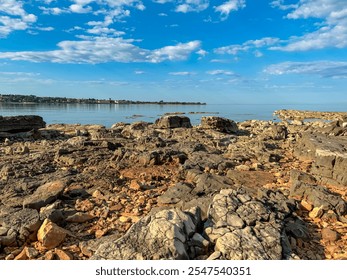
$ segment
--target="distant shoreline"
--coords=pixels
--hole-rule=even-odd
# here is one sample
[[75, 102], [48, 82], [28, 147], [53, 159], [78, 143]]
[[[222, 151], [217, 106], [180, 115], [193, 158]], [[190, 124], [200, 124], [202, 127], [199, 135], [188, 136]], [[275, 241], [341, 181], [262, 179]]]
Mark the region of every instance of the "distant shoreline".
[[110, 98], [108, 99], [103, 99], [87, 98], [89, 99], [81, 98], [77, 98], [55, 97], [40, 97], [33, 95], [8, 95], [0, 94], [0, 103], [19, 104], [127, 104], [146, 104], [169, 105], [206, 105], [206, 102], [192, 102], [170, 101], [162, 101], [164, 100], [156, 101], [143, 101], [121, 100], [115, 100]]

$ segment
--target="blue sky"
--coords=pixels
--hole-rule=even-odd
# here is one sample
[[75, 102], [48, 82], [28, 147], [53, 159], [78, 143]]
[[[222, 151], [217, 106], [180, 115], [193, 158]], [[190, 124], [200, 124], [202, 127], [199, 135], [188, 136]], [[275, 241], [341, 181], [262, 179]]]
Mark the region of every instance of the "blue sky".
[[0, 0], [0, 93], [33, 94], [40, 96], [54, 96], [108, 98], [115, 99], [185, 101], [202, 101], [210, 103], [337, 103], [347, 102], [347, 0], [145, 0], [36, 0], [26, 1]]

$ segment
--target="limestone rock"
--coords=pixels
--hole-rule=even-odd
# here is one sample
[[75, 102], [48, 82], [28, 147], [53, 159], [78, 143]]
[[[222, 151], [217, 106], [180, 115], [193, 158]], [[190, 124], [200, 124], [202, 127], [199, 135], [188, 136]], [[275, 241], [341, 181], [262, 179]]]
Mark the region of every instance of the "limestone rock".
[[206, 117], [202, 117], [201, 119], [201, 123], [200, 127], [203, 129], [210, 129], [226, 133], [236, 133], [238, 130], [237, 124], [232, 120], [220, 117], [212, 116], [208, 116]]
[[41, 207], [45, 206], [50, 203], [54, 202], [58, 197], [60, 195], [64, 192], [65, 184], [61, 181], [54, 181], [41, 186], [30, 196], [23, 201], [23, 207], [26, 208], [40, 209]]
[[[7, 208], [3, 207], [0, 212], [0, 223], [4, 227], [8, 228], [7, 237], [0, 237], [2, 239], [2, 243], [9, 243], [9, 242], [13, 243], [13, 238], [16, 242], [23, 243], [32, 235], [36, 233], [39, 228], [41, 224], [39, 214], [37, 210], [31, 209], [23, 209], [19, 210], [15, 208]], [[6, 245], [9, 246], [9, 244]]]
[[288, 132], [287, 128], [283, 125], [272, 125], [270, 128], [270, 137], [275, 140], [283, 140], [287, 138]]
[[56, 248], [55, 248], [54, 252], [56, 256], [57, 256], [59, 260], [73, 260], [73, 255], [70, 253], [66, 251]]
[[165, 204], [173, 204], [177, 203], [182, 200], [186, 200], [185, 199], [190, 193], [192, 189], [188, 184], [183, 183], [179, 183], [174, 186], [169, 188], [164, 194], [159, 197], [158, 198], [158, 203]]
[[94, 218], [94, 216], [87, 213], [79, 212], [73, 214], [68, 216], [65, 220], [68, 222], [73, 223], [83, 223], [90, 220]]
[[347, 161], [347, 149], [346, 151], [347, 142], [346, 137], [341, 137], [329, 136], [318, 133], [304, 133], [294, 148], [294, 154], [301, 159], [309, 159], [313, 160], [312, 173], [313, 175], [323, 179], [328, 183], [336, 183], [347, 186], [347, 175], [346, 171]]
[[91, 259], [125, 259], [130, 260], [153, 259], [189, 259], [189, 241], [196, 231], [197, 225], [200, 221], [193, 219], [188, 212], [183, 212], [177, 209], [163, 210], [153, 215], [147, 216], [132, 226], [126, 234], [117, 240], [109, 241], [102, 244]]
[[169, 128], [171, 129], [176, 128], [191, 128], [192, 126], [189, 118], [185, 116], [167, 115], [169, 116], [164, 116], [156, 120], [155, 123], [156, 127], [164, 129]]
[[339, 234], [335, 231], [328, 228], [323, 228], [321, 232], [322, 236], [322, 239], [326, 241], [330, 241], [334, 242], [334, 241], [338, 240], [339, 236]]
[[28, 115], [26, 116], [18, 116], [4, 117], [0, 116], [0, 132], [23, 132], [30, 131], [34, 129], [38, 129], [43, 128], [47, 125], [46, 124], [40, 116]]
[[292, 185], [290, 191], [290, 195], [301, 200], [304, 199], [309, 203], [315, 207], [322, 207], [323, 210], [332, 210], [336, 212], [340, 216], [344, 215], [347, 211], [347, 207], [346, 202], [342, 199], [340, 195], [330, 192], [326, 187], [322, 186], [312, 185], [299, 182], [299, 183]]
[[265, 205], [259, 201], [253, 199], [243, 204], [237, 197], [238, 191], [228, 189], [224, 189], [214, 197], [209, 210], [209, 217], [210, 223], [204, 231], [210, 239], [215, 241], [215, 251], [221, 252], [220, 258], [225, 259], [245, 260], [254, 259], [282, 259], [281, 232], [281, 226], [280, 222], [270, 215], [269, 211]]
[[67, 233], [64, 229], [51, 222], [50, 220], [46, 219], [41, 226], [37, 234], [37, 238], [39, 242], [41, 242], [42, 246], [46, 248], [47, 249], [51, 249], [56, 247], [64, 241]]

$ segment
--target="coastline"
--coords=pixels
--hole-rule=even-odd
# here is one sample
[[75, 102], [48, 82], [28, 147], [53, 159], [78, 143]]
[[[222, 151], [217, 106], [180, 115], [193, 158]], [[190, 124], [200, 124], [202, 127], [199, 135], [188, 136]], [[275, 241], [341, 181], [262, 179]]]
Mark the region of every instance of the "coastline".
[[[202, 117], [200, 124], [192, 126], [187, 116], [178, 114], [159, 117], [154, 123], [142, 122], [116, 123], [110, 128], [101, 125], [45, 124], [43, 119], [24, 119], [3, 118], [9, 129], [0, 133], [0, 152], [2, 160], [0, 171], [0, 259], [144, 259], [249, 259], [344, 259], [347, 247], [346, 235], [347, 209], [347, 177], [345, 173], [347, 122], [345, 114], [337, 120], [331, 114], [329, 123], [317, 120], [291, 121], [292, 114], [280, 122], [253, 120], [238, 122], [216, 116]], [[227, 244], [238, 241], [243, 245], [234, 249]], [[43, 238], [42, 232], [50, 232], [51, 240]], [[334, 157], [334, 166], [328, 162]], [[284, 242], [281, 236], [285, 236], [289, 242]], [[237, 239], [240, 234], [248, 238]], [[303, 115], [297, 110], [293, 115]], [[227, 210], [228, 216], [222, 215]]]
[[162, 101], [164, 100], [156, 101], [143, 101], [123, 100], [107, 99], [85, 98], [78, 98], [56, 97], [40, 97], [33, 95], [18, 95], [4, 94], [0, 94], [0, 103], [13, 104], [126, 104], [146, 104], [169, 105], [206, 105], [206, 102], [194, 102], [172, 101]]

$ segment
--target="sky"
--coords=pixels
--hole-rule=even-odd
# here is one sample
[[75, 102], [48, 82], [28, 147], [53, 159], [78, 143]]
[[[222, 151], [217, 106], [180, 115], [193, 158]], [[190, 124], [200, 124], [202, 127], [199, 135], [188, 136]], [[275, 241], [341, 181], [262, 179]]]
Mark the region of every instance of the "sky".
[[197, 101], [217, 104], [270, 103], [347, 103], [347, 0], [145, 0], [32, 0], [26, 1], [0, 0], [0, 94], [33, 94], [39, 96], [56, 96], [80, 98], [120, 99], [150, 101]]

